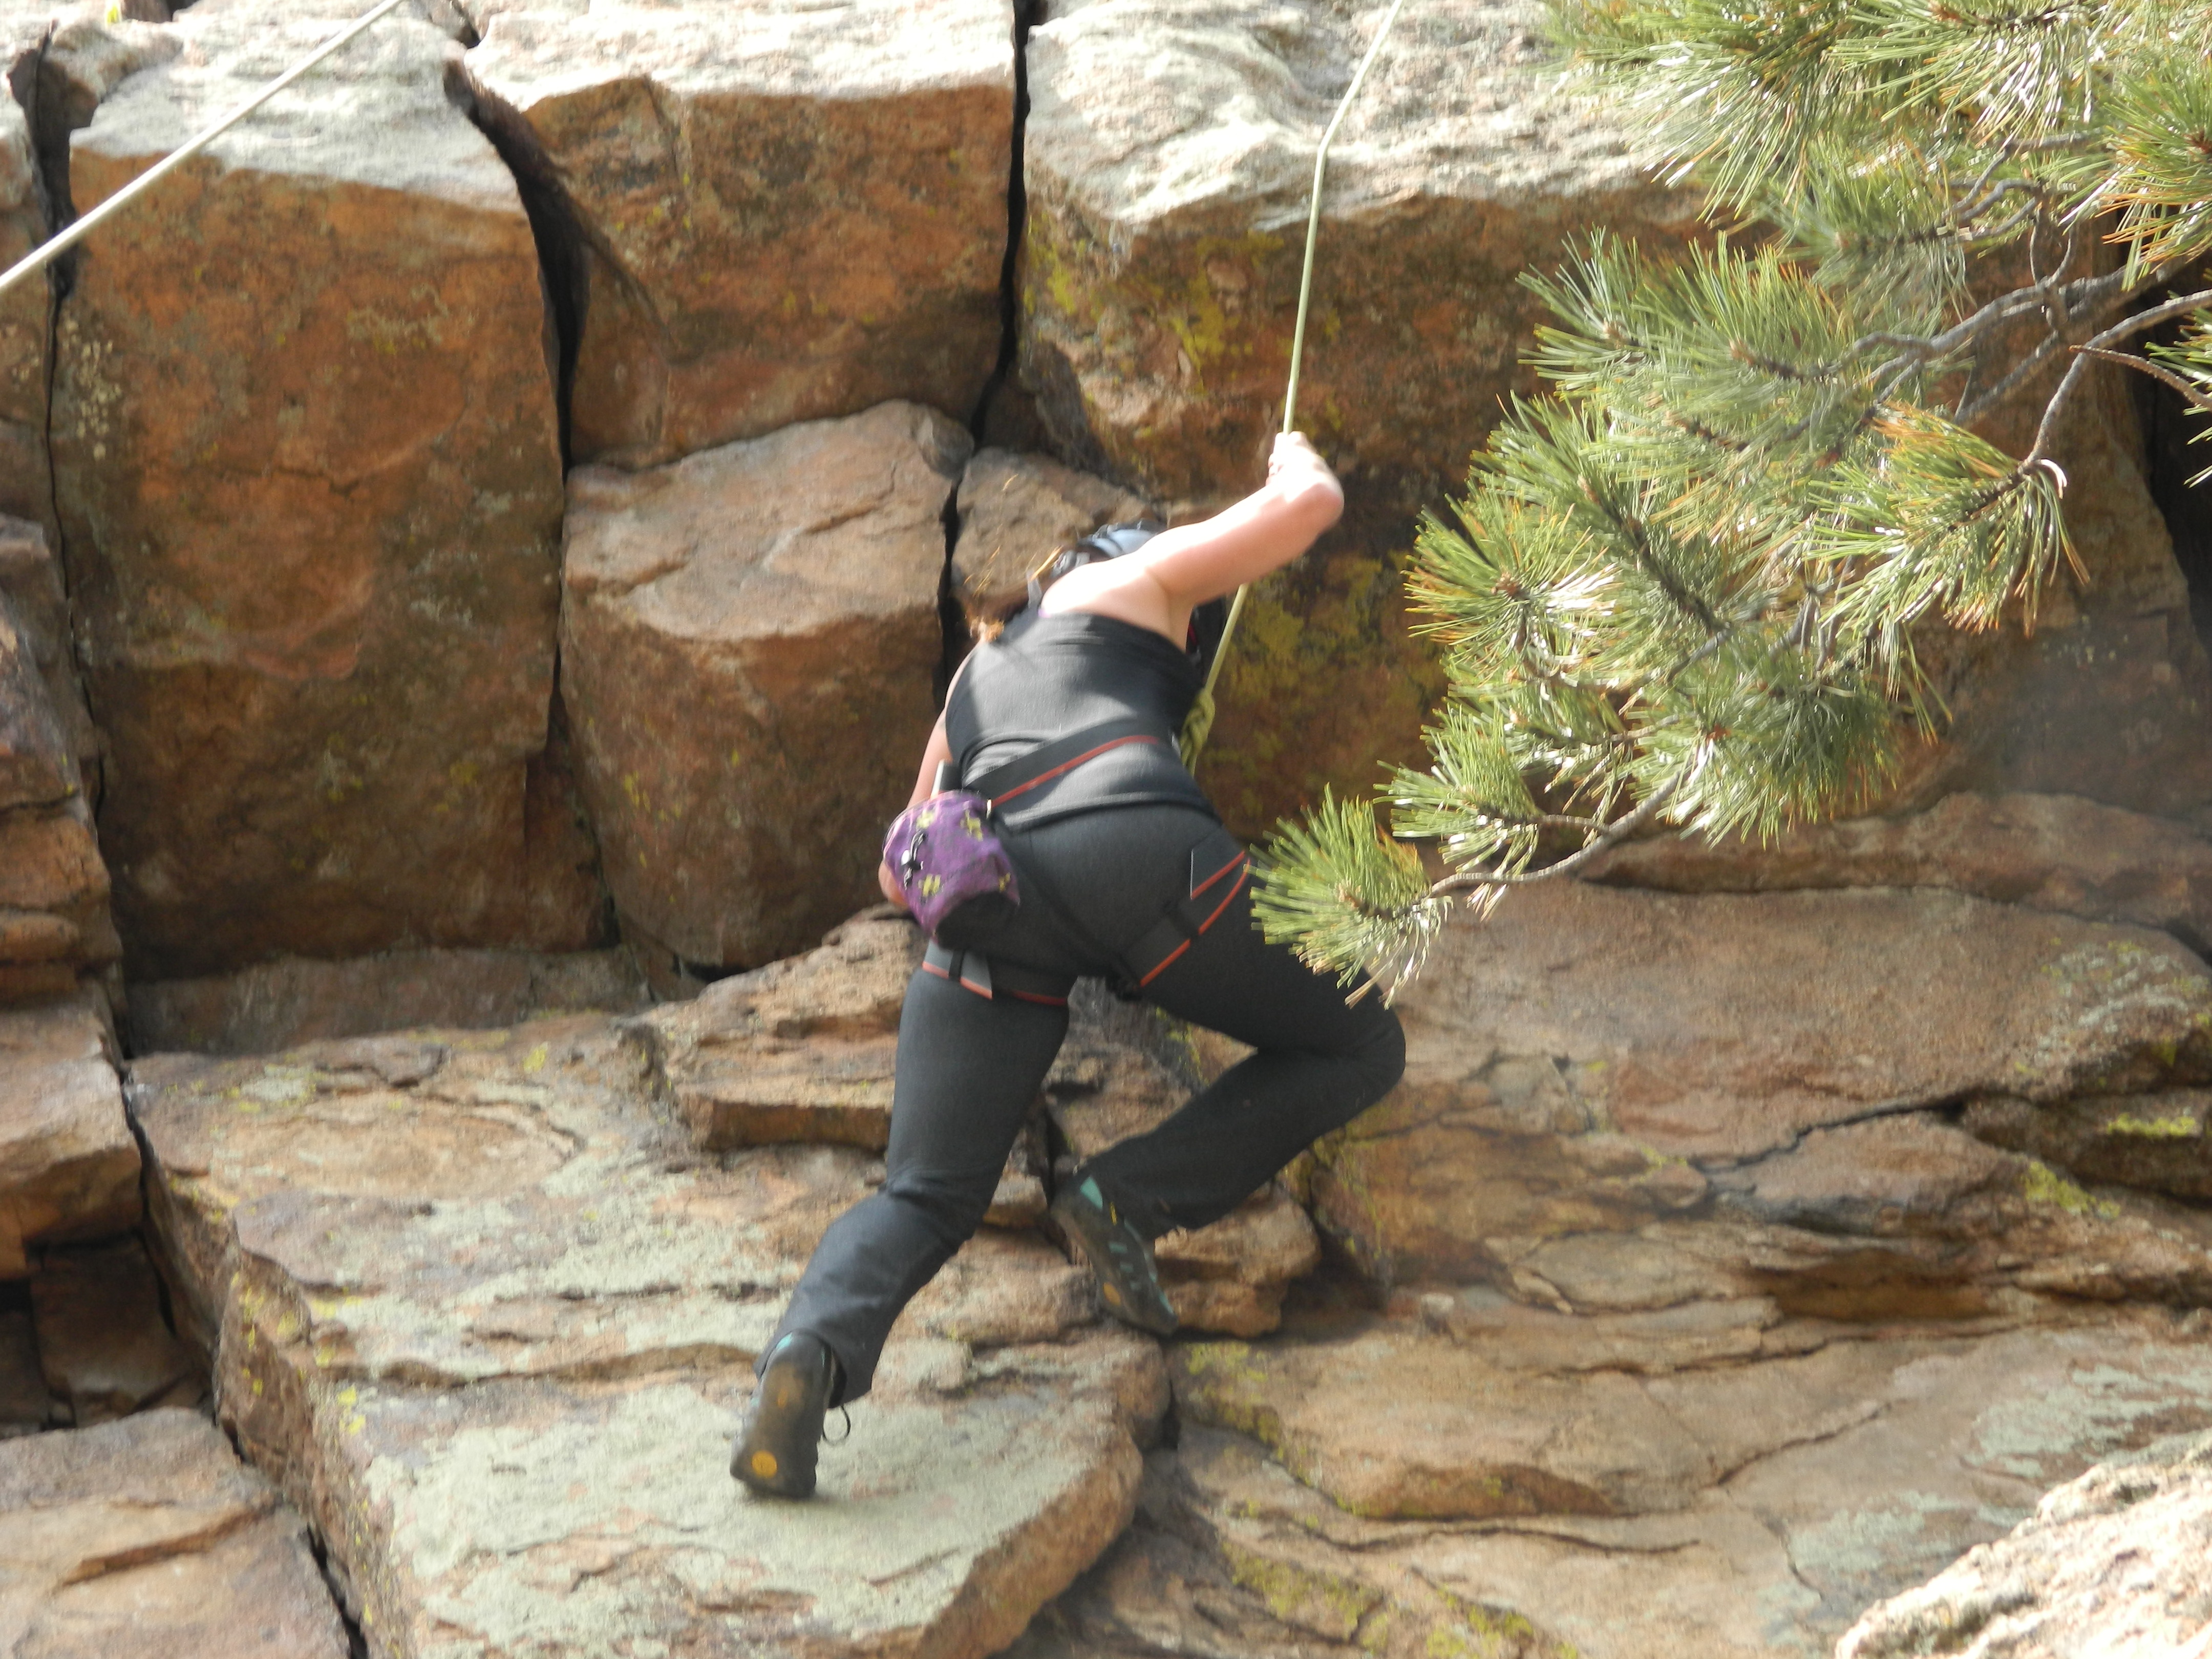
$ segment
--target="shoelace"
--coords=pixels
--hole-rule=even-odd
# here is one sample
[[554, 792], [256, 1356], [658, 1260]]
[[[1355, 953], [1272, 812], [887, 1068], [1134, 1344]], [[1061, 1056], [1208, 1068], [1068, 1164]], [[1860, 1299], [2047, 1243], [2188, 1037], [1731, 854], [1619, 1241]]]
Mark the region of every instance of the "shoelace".
[[825, 1427], [821, 1436], [822, 1443], [831, 1446], [841, 1446], [849, 1438], [851, 1431], [849, 1412], [846, 1407], [840, 1405], [836, 1408], [843, 1420], [843, 1432], [838, 1438], [832, 1440], [828, 1437]]

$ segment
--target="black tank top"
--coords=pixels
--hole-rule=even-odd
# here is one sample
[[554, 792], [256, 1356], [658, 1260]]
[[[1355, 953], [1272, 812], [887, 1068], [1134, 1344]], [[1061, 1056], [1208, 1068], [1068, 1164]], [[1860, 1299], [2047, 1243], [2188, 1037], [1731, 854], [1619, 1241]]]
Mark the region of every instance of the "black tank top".
[[1178, 757], [1175, 740], [1202, 682], [1189, 658], [1158, 633], [1118, 619], [1080, 611], [1040, 617], [1026, 611], [1011, 623], [999, 640], [980, 646], [970, 657], [945, 708], [947, 738], [963, 781], [971, 782], [1055, 739], [1105, 722], [1136, 720], [1158, 742], [1126, 744], [1084, 763], [1024, 799], [1021, 818], [1025, 826], [1103, 808], [1163, 802], [1186, 805], [1212, 815], [1213, 809]]

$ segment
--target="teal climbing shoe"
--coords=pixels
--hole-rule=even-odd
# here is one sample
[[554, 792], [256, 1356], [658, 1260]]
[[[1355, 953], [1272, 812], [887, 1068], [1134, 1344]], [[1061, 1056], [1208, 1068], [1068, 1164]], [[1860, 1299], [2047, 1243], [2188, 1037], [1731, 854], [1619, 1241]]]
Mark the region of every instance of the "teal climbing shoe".
[[1161, 1336], [1173, 1335], [1180, 1321], [1161, 1284], [1150, 1243], [1125, 1218], [1092, 1177], [1082, 1175], [1055, 1195], [1049, 1213], [1085, 1258], [1098, 1280], [1101, 1298], [1108, 1312], [1124, 1322]]

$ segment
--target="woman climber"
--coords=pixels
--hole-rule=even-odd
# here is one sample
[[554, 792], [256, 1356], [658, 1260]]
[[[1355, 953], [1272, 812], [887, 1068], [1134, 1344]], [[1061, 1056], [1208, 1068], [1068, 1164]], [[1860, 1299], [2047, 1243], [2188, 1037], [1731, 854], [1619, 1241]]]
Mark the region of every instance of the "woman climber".
[[[918, 805], [957, 781], [993, 802], [990, 821], [1013, 872], [1016, 898], [975, 950], [944, 925], [908, 989], [900, 1025], [886, 1180], [827, 1230], [758, 1364], [759, 1382], [735, 1442], [731, 1473], [755, 1492], [796, 1498], [811, 1494], [824, 1413], [866, 1393], [886, 1334], [900, 1311], [981, 1223], [1012, 1144], [1066, 1034], [1067, 994], [1077, 975], [1104, 975], [1174, 1015], [1225, 1034], [1256, 1049], [1163, 1123], [1090, 1159], [1060, 1184], [1050, 1213], [1095, 1272], [1109, 1312], [1161, 1335], [1177, 1326], [1152, 1261], [1153, 1238], [1224, 1218], [1307, 1146], [1381, 1098], [1403, 1071], [1403, 1038], [1395, 1016], [1373, 996], [1355, 1002], [1255, 929], [1243, 853], [1177, 756], [1175, 739], [1202, 681], [1188, 646], [1194, 611], [1296, 558], [1342, 514], [1339, 481], [1302, 435], [1277, 438], [1264, 487], [1210, 520], [1171, 530], [1116, 525], [1060, 553], [1026, 609], [962, 665], [923, 757], [913, 797]], [[894, 902], [905, 899], [888, 864], [878, 878]]]

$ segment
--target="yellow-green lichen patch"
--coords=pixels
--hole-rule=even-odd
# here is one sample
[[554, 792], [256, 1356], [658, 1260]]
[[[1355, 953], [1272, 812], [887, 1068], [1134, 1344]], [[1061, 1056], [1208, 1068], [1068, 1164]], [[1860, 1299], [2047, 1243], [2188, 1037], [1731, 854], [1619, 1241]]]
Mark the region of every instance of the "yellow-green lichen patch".
[[2069, 1214], [2106, 1219], [2116, 1218], [2119, 1212], [2117, 1205], [2098, 1198], [2063, 1177], [2039, 1160], [2032, 1160], [2023, 1176], [2023, 1194], [2031, 1204], [2056, 1207]]
[[2153, 1139], [2179, 1139], [2201, 1137], [2204, 1132], [2203, 1123], [2185, 1113], [2148, 1119], [2124, 1113], [2107, 1121], [2101, 1126], [2105, 1133]]
[[1352, 1639], [1365, 1617], [1382, 1599], [1380, 1590], [1340, 1575], [1315, 1571], [1252, 1551], [1224, 1539], [1222, 1547], [1234, 1582], [1260, 1596], [1273, 1614], [1282, 1622], [1339, 1641]]

